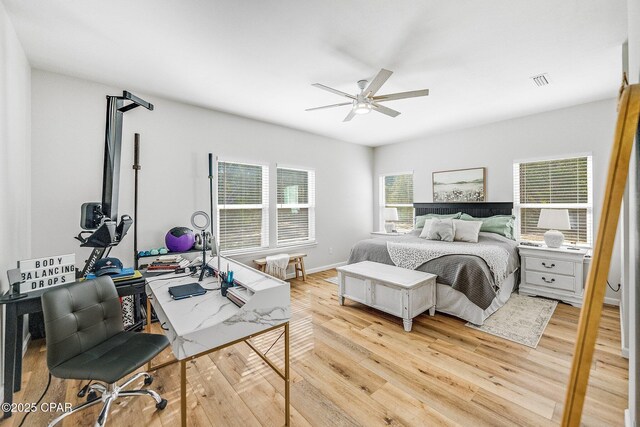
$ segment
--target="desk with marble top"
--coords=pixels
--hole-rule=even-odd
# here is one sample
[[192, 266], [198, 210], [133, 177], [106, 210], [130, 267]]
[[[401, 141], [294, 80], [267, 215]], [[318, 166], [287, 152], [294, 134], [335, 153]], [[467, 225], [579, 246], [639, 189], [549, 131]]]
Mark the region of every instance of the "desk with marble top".
[[[181, 425], [186, 427], [186, 362], [243, 341], [267, 363], [285, 382], [285, 426], [290, 424], [289, 326], [290, 314], [290, 289], [288, 283], [274, 278], [245, 265], [221, 256], [220, 265], [233, 271], [235, 281], [242, 285], [235, 290], [247, 301], [240, 307], [227, 298], [222, 296], [220, 290], [208, 290], [205, 295], [178, 300], [172, 299], [168, 291], [169, 287], [196, 282], [198, 278], [185, 275], [166, 275], [147, 279], [147, 331], [150, 331], [151, 304], [163, 330], [169, 339], [175, 360], [156, 366], [148, 365], [148, 371], [156, 370], [174, 363], [180, 363], [181, 387]], [[284, 371], [276, 365], [251, 343], [250, 339], [278, 328], [284, 328]], [[219, 285], [216, 278], [208, 277], [199, 283], [206, 289], [216, 289]], [[216, 256], [207, 262], [212, 268], [219, 264]]]

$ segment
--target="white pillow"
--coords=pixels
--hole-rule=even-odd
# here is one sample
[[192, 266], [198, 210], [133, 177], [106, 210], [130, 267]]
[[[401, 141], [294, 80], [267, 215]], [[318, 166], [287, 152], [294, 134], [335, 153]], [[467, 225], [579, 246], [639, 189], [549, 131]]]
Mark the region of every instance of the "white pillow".
[[477, 243], [480, 230], [483, 223], [482, 221], [474, 221], [462, 220], [454, 219], [453, 221], [455, 228], [455, 235], [454, 240], [466, 242]]
[[421, 232], [419, 236], [420, 238], [424, 238], [426, 239], [430, 229], [433, 219], [426, 219], [424, 225]]
[[[434, 218], [429, 228], [426, 238], [430, 240], [439, 240], [449, 242], [453, 242], [455, 234], [455, 227], [453, 221], [450, 219], [442, 219]], [[426, 229], [426, 223], [425, 226]]]

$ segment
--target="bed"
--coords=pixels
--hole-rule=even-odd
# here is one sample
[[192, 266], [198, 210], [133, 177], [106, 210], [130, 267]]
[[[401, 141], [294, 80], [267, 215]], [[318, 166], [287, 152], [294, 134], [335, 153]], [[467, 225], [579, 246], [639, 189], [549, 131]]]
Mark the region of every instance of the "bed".
[[[453, 315], [477, 325], [482, 325], [489, 316], [505, 304], [519, 283], [519, 258], [516, 241], [494, 233], [480, 232], [478, 243], [429, 241], [419, 237], [420, 230], [415, 230], [407, 234], [359, 241], [352, 249], [348, 263], [370, 261], [419, 270], [437, 275], [436, 304], [437, 311]], [[446, 215], [461, 212], [477, 218], [485, 218], [496, 215], [511, 215], [513, 206], [512, 202], [498, 203], [414, 203], [416, 217], [428, 214]]]

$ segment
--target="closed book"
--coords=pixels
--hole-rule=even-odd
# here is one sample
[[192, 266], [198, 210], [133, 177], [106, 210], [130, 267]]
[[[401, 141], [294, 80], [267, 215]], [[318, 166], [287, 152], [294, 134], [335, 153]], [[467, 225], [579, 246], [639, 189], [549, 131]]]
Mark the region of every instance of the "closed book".
[[179, 266], [150, 266], [146, 269], [149, 271], [174, 271]]
[[137, 270], [135, 270], [133, 274], [129, 276], [114, 278], [114, 282], [119, 282], [134, 279], [141, 278], [142, 276], [141, 272]]
[[164, 267], [177, 267], [181, 264], [175, 263], [155, 263], [155, 262], [151, 264], [151, 266]]

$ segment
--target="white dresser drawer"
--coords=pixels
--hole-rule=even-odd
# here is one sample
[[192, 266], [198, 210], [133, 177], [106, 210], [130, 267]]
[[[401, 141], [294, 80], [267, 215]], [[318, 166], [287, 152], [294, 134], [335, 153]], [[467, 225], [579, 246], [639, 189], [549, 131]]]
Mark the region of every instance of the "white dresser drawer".
[[526, 270], [532, 270], [572, 276], [575, 274], [575, 262], [554, 259], [531, 257], [526, 257], [525, 260]]
[[525, 276], [526, 283], [538, 286], [569, 291], [576, 291], [576, 278], [572, 276], [559, 275], [547, 272], [527, 271], [525, 272], [526, 278]]
[[522, 274], [522, 279], [519, 289], [520, 294], [545, 297], [560, 300], [575, 306], [581, 306], [584, 294], [584, 267], [583, 262], [588, 250], [571, 248], [550, 248], [543, 246], [536, 247], [520, 245], [519, 250], [521, 258]]

